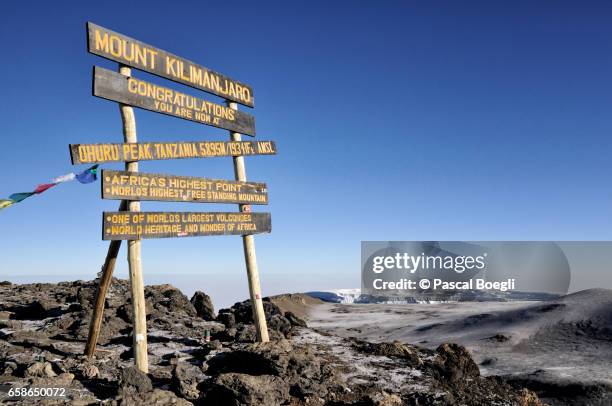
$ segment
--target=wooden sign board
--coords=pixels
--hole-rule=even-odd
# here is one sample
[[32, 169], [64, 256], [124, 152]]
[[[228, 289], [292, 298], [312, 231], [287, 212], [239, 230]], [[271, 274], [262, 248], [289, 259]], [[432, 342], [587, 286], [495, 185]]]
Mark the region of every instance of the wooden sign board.
[[255, 119], [252, 115], [239, 111], [164, 87], [95, 66], [94, 68], [93, 89], [94, 96], [168, 115], [248, 135], [255, 136]]
[[224, 235], [247, 235], [271, 231], [271, 218], [270, 213], [211, 212], [103, 212], [103, 240], [130, 240], [177, 237]]
[[262, 183], [232, 181], [211, 179], [196, 177], [109, 170], [102, 170], [101, 178], [102, 199], [150, 201], [169, 201], [211, 203], [264, 204], [268, 204], [268, 197], [266, 185]]
[[129, 66], [205, 91], [250, 107], [254, 107], [254, 100], [253, 91], [251, 87], [219, 73], [185, 59], [126, 36], [112, 31], [88, 21], [87, 25], [88, 43], [88, 52], [117, 62]]
[[197, 142], [166, 142], [132, 143], [92, 144], [69, 144], [72, 165], [110, 162], [158, 160], [194, 158], [202, 158], [228, 156], [269, 155], [275, 155], [277, 151], [275, 143], [271, 141], [201, 141]]

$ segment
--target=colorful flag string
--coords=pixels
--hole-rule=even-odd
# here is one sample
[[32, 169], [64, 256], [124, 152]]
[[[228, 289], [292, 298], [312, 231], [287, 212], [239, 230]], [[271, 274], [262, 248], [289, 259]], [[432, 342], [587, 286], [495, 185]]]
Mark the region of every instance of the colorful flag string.
[[85, 170], [77, 174], [73, 173], [69, 173], [52, 179], [51, 183], [40, 184], [31, 192], [23, 192], [11, 194], [8, 199], [0, 199], [0, 210], [22, 201], [36, 194], [40, 194], [53, 187], [59, 184], [75, 180], [83, 184], [95, 182], [97, 178], [97, 169], [99, 165], [96, 164]]

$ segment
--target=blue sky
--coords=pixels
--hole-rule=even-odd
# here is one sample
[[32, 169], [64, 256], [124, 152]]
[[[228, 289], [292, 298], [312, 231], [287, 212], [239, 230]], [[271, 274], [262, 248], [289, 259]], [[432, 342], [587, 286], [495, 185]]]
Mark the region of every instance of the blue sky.
[[[30, 189], [71, 170], [68, 143], [121, 142], [122, 136], [117, 104], [91, 96], [92, 65], [116, 69], [116, 64], [86, 53], [84, 23], [88, 20], [192, 60], [253, 86], [256, 100], [255, 114], [258, 138], [276, 140], [280, 155], [247, 158], [248, 179], [268, 183], [273, 224], [273, 234], [256, 237], [264, 294], [282, 290], [359, 286], [360, 240], [612, 240], [611, 186], [612, 158], [612, 4], [603, 1], [337, 2], [128, 2], [4, 2], [0, 27], [2, 102], [1, 106], [0, 197]], [[101, 241], [101, 211], [116, 209], [117, 202], [100, 200], [99, 185], [64, 184], [0, 212], [2, 232], [0, 278], [34, 274], [91, 277], [100, 269], [108, 243]], [[186, 239], [146, 240], [143, 244], [144, 277], [172, 282], [180, 274], [191, 274], [189, 285], [207, 289], [219, 275], [247, 297], [240, 237], [206, 237]], [[227, 140], [228, 132], [151, 112], [135, 111], [140, 141]], [[141, 171], [232, 179], [233, 172], [230, 158], [141, 162]], [[235, 206], [145, 203], [142, 210], [234, 210]], [[135, 76], [217, 102], [214, 96], [136, 71]], [[118, 276], [126, 276], [126, 261], [119, 261]], [[120, 164], [103, 166], [120, 170]]]

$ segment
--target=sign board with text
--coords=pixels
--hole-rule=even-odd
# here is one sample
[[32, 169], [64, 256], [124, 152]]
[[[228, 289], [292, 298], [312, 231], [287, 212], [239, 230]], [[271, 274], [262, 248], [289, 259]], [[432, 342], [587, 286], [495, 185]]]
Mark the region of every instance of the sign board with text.
[[102, 27], [88, 21], [87, 25], [88, 45], [88, 52], [115, 61], [121, 64], [129, 66], [214, 94], [218, 96], [254, 108], [254, 100], [253, 91], [251, 87], [205, 67], [134, 39]]
[[255, 136], [255, 119], [252, 115], [171, 89], [95, 66], [93, 81], [93, 95], [98, 97], [128, 105], [220, 128], [248, 135]]
[[169, 201], [213, 203], [264, 204], [268, 204], [268, 197], [266, 185], [262, 183], [245, 182], [210, 179], [198, 177], [180, 176], [109, 170], [102, 170], [102, 195], [103, 199], [157, 201]]
[[246, 235], [271, 232], [271, 218], [270, 213], [211, 212], [103, 212], [103, 240], [130, 240], [177, 237], [221, 235]]
[[[203, 66], [92, 23], [87, 22], [87, 46], [89, 52], [119, 63], [118, 72], [94, 66], [93, 72], [92, 95], [118, 103], [123, 126], [123, 143], [69, 144], [72, 164], [97, 164], [107, 162], [125, 162], [125, 171], [101, 170], [101, 194], [103, 199], [121, 200], [118, 211], [104, 212], [102, 220], [102, 239], [110, 241], [94, 303], [85, 352], [88, 357], [93, 357], [104, 316], [105, 295], [111, 283], [117, 256], [123, 240], [127, 240], [132, 305], [133, 356], [136, 368], [144, 373], [148, 373], [147, 327], [140, 239], [228, 235], [241, 235], [257, 341], [265, 342], [269, 340], [255, 251], [254, 234], [271, 232], [271, 214], [267, 212], [252, 212], [251, 204], [268, 204], [268, 193], [266, 183], [247, 182], [244, 155], [276, 155], [276, 144], [271, 141], [242, 141], [241, 134], [256, 136], [255, 116], [238, 110], [237, 103], [254, 108], [253, 88]], [[230, 141], [216, 141], [138, 142], [133, 106], [143, 109], [230, 131]], [[221, 180], [199, 177], [139, 172], [138, 161], [196, 158], [232, 157], [235, 180]], [[140, 201], [238, 204], [238, 212], [141, 212]], [[226, 104], [216, 103], [134, 77], [130, 67], [221, 97]], [[205, 42], [207, 33], [200, 40]]]
[[275, 155], [277, 151], [275, 143], [271, 141], [199, 141], [195, 142], [165, 142], [131, 143], [89, 144], [69, 144], [72, 165], [94, 163], [156, 160], [234, 156], [265, 155]]

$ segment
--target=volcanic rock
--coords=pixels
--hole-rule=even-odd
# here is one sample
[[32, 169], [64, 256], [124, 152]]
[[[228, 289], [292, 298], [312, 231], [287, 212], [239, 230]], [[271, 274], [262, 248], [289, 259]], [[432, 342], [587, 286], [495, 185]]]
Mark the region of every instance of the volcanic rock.
[[141, 394], [152, 390], [153, 388], [151, 380], [147, 375], [139, 370], [135, 366], [131, 366], [123, 369], [119, 382], [119, 386], [125, 391], [132, 390], [132, 389], [136, 392]]
[[478, 367], [465, 347], [452, 343], [446, 343], [439, 346], [436, 350], [436, 356], [434, 360], [434, 364], [441, 375], [453, 383], [461, 382], [465, 382], [465, 379], [475, 378], [479, 376], [480, 372]]
[[414, 347], [396, 341], [392, 343], [371, 343], [359, 340], [355, 340], [354, 346], [357, 350], [366, 353], [390, 357], [395, 357], [403, 359], [411, 366], [417, 366], [422, 365], [422, 362], [418, 355], [418, 350]]
[[237, 373], [220, 374], [210, 385], [203, 396], [203, 404], [235, 406], [252, 405], [281, 405], [289, 400], [289, 387], [281, 378], [269, 375], [252, 375]]
[[47, 362], [35, 362], [29, 366], [25, 371], [25, 377], [54, 377], [58, 375], [53, 371], [52, 363]]
[[289, 321], [292, 326], [304, 327], [308, 327], [307, 326], [306, 322], [302, 319], [298, 317], [292, 312], [285, 312], [284, 317]]
[[214, 307], [211, 298], [206, 294], [200, 291], [196, 291], [192, 297], [190, 301], [196, 310], [198, 317], [208, 321], [212, 321], [215, 320], [215, 316]]
[[195, 400], [199, 398], [200, 392], [198, 389], [198, 384], [206, 378], [202, 370], [194, 365], [184, 362], [178, 362], [175, 366], [172, 375], [172, 381], [173, 387], [177, 394], [189, 400]]
[[[253, 320], [252, 309], [250, 300], [234, 304], [230, 309], [220, 309], [217, 320], [225, 325], [227, 329], [236, 328], [236, 333], [232, 335], [230, 333], [229, 337], [239, 341], [249, 342], [254, 342], [256, 337], [250, 328], [241, 327], [244, 325], [253, 325]], [[298, 326], [306, 323], [293, 316], [294, 324], [283, 314], [279, 307], [270, 301], [270, 298], [263, 298], [263, 305], [268, 328], [270, 336], [289, 337], [294, 326]]]
[[[20, 386], [36, 384], [67, 387], [66, 403], [89, 405], [170, 405], [289, 405], [293, 406], [370, 405], [384, 406], [409, 405], [538, 405], [537, 397], [517, 384], [513, 387], [496, 378], [483, 378], [467, 350], [454, 344], [443, 344], [435, 351], [400, 342], [374, 343], [321, 334], [307, 327], [303, 319], [291, 310], [284, 310], [268, 299], [263, 301], [271, 342], [257, 344], [250, 303], [246, 301], [220, 311], [216, 321], [209, 320], [215, 315], [205, 293], [195, 295], [192, 301], [171, 285], [146, 286], [145, 291], [147, 317], [149, 375], [133, 367], [130, 290], [128, 281], [113, 279], [105, 303], [103, 324], [95, 356], [89, 359], [83, 355], [98, 281], [63, 282], [56, 284], [0, 285], [0, 310], [5, 318], [0, 321], [0, 382]], [[283, 298], [284, 304], [298, 311], [302, 299], [298, 294]], [[211, 332], [213, 341], [207, 342], [207, 331]]]

